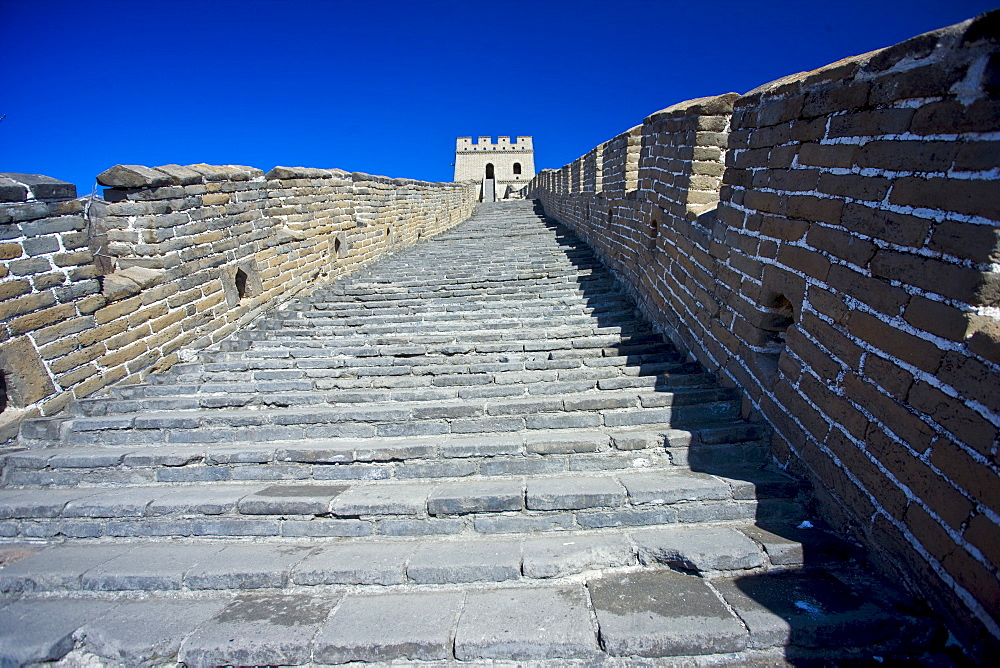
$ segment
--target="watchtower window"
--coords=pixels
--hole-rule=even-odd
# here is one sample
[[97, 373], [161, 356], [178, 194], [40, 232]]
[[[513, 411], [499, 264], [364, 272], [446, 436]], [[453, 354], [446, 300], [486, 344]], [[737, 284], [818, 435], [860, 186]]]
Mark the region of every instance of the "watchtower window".
[[521, 164], [516, 162], [515, 162], [513, 166], [513, 172], [515, 175], [519, 175], [522, 173], [521, 170]]
[[4, 372], [0, 370], [0, 413], [6, 410], [8, 405], [8, 399], [6, 377]]
[[485, 179], [495, 179], [494, 172], [494, 166], [491, 162], [486, 165]]

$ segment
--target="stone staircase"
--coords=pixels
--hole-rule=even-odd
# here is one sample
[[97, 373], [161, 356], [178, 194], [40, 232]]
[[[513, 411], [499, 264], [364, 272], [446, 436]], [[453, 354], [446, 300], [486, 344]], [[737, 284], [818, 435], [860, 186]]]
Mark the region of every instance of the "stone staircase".
[[62, 660], [63, 664], [309, 665], [401, 661], [467, 665], [537, 661], [547, 665], [773, 664], [919, 657], [936, 627], [912, 600], [864, 570], [861, 550], [824, 529], [808, 513], [808, 493], [798, 481], [768, 467], [767, 428], [739, 419], [740, 399], [645, 325], [593, 254], [567, 230], [537, 214], [531, 202], [484, 204], [468, 222], [353, 276], [331, 283], [265, 317], [256, 326], [158, 376], [78, 401], [60, 415], [24, 423], [18, 443], [3, 456], [0, 534], [0, 665]]

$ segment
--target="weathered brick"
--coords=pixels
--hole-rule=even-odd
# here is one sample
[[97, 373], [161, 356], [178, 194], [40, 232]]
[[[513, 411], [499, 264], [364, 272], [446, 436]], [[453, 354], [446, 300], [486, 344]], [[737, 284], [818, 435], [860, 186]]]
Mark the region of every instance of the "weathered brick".
[[942, 350], [930, 342], [907, 333], [867, 313], [854, 311], [848, 319], [848, 328], [851, 334], [893, 357], [930, 373], [937, 371], [942, 357]]
[[867, 136], [874, 137], [885, 135], [901, 134], [907, 131], [914, 113], [914, 109], [901, 108], [869, 109], [831, 117], [828, 138], [851, 136]]
[[982, 552], [986, 558], [995, 564], [1000, 564], [1000, 541], [996, 541], [996, 536], [1000, 534], [1000, 526], [996, 525], [987, 515], [977, 514], [970, 520], [963, 536], [967, 540]]
[[911, 285], [971, 304], [983, 303], [989, 300], [982, 290], [988, 286], [982, 271], [928, 257], [886, 249], [878, 249], [870, 264], [873, 275]]
[[954, 529], [959, 528], [966, 520], [973, 509], [973, 504], [950, 484], [939, 476], [923, 461], [905, 447], [873, 426], [869, 430], [869, 435], [867, 443], [870, 450], [896, 478]]
[[895, 400], [855, 374], [847, 374], [844, 380], [844, 389], [850, 399], [872, 415], [877, 422], [872, 422], [864, 440], [870, 443], [875, 439], [883, 439], [885, 431], [890, 431], [917, 453], [923, 453], [928, 449], [935, 435], [933, 429], [919, 418], [916, 414], [903, 403]]
[[1000, 226], [967, 223], [953, 220], [944, 220], [933, 224], [933, 232], [928, 243], [929, 248], [964, 259], [970, 259], [976, 262], [1000, 262]]
[[891, 183], [888, 179], [879, 177], [865, 176], [854, 174], [823, 174], [819, 181], [817, 190], [823, 193], [856, 200], [873, 201], [879, 202], [884, 199], [889, 190]]
[[810, 246], [845, 260], [858, 267], [865, 267], [873, 256], [877, 248], [870, 242], [836, 228], [814, 225], [809, 227], [806, 243]]
[[8, 325], [12, 334], [17, 335], [33, 331], [59, 321], [68, 319], [76, 314], [75, 308], [70, 304], [64, 304], [41, 310], [15, 318]]
[[888, 281], [873, 277], [866, 276], [843, 265], [833, 265], [830, 270], [828, 277], [828, 284], [833, 288], [842, 293], [865, 303], [881, 312], [891, 316], [900, 315], [904, 306], [909, 302], [910, 295], [901, 288], [890, 285]]
[[907, 306], [904, 315], [904, 319], [915, 327], [936, 335], [956, 341], [964, 340], [968, 325], [968, 315], [954, 307], [944, 303], [927, 299], [919, 295], [914, 295]]
[[825, 280], [830, 270], [830, 261], [821, 254], [810, 249], [783, 244], [779, 251], [777, 260], [786, 266], [821, 281]]
[[996, 381], [996, 376], [986, 364], [974, 358], [969, 357], [957, 351], [947, 351], [944, 356], [941, 365], [937, 370], [938, 376], [943, 382], [953, 387], [964, 397], [978, 400], [990, 409], [996, 411], [1000, 411], [1000, 386]]
[[826, 145], [812, 142], [799, 145], [797, 155], [799, 164], [815, 166], [849, 168], [854, 164], [854, 157], [858, 149], [856, 145], [846, 144], [834, 144]]
[[56, 302], [55, 298], [51, 292], [43, 292], [26, 295], [0, 302], [0, 320], [5, 320], [10, 318], [54, 305]]
[[957, 64], [940, 65], [937, 63], [881, 76], [872, 83], [869, 101], [872, 106], [887, 104], [904, 99], [934, 97], [947, 94], [949, 88], [963, 77], [965, 68]]
[[915, 134], [922, 135], [979, 132], [994, 132], [1000, 129], [1000, 102], [988, 99], [978, 99], [967, 105], [957, 100], [946, 100], [927, 103], [916, 109], [909, 130]]
[[808, 90], [801, 114], [806, 118], [825, 115], [840, 111], [857, 109], [863, 107], [867, 103], [870, 85], [865, 82], [847, 84], [839, 81], [823, 85], [818, 85]]
[[944, 172], [950, 168], [958, 151], [958, 146], [955, 142], [939, 141], [893, 140], [895, 141], [873, 141], [861, 148], [856, 158], [856, 164], [863, 168], [875, 168], [893, 171], [929, 172]]
[[908, 177], [897, 181], [890, 194], [890, 202], [897, 205], [953, 212], [974, 216], [981, 216], [1000, 222], [1000, 198], [995, 197], [996, 185], [994, 181], [939, 178], [924, 178]]
[[921, 246], [929, 233], [932, 221], [923, 218], [886, 211], [860, 204], [848, 203], [845, 207], [840, 223], [848, 230], [856, 233], [874, 237], [902, 245], [917, 247]]
[[840, 222], [841, 213], [844, 207], [844, 201], [837, 199], [828, 199], [805, 195], [794, 195], [785, 198], [782, 213], [793, 218], [800, 218], [813, 221], [835, 224]]
[[865, 358], [863, 372], [864, 377], [883, 388], [895, 399], [905, 402], [908, 398], [908, 393], [914, 382], [912, 373], [903, 368], [895, 362], [876, 355], [870, 355]]
[[976, 411], [966, 406], [964, 402], [948, 395], [923, 380], [914, 383], [906, 397], [906, 401], [917, 410], [925, 414], [967, 444], [985, 456], [990, 454], [998, 434], [998, 429]]

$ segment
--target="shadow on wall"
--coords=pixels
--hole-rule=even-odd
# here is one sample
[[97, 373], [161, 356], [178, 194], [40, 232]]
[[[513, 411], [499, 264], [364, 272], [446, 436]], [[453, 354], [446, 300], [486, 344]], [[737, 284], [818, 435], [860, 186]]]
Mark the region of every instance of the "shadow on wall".
[[[581, 159], [584, 187], [575, 188], [571, 166], [541, 172], [529, 185], [528, 196], [540, 199], [547, 213], [577, 231], [622, 281], [647, 316], [676, 344], [745, 395], [744, 416], [765, 420], [774, 430], [771, 454], [783, 466], [812, 481], [819, 502], [816, 507], [829, 524], [860, 539], [881, 571], [899, 575], [928, 601], [973, 657], [992, 656], [1000, 645], [1000, 522], [1000, 328], [996, 265], [1000, 257], [1000, 208], [997, 204], [996, 132], [1000, 132], [1000, 10], [884, 49], [773, 82], [751, 92], [689, 101], [650, 116], [637, 131], [642, 137], [636, 193], [612, 186], [623, 179], [618, 163], [623, 134], [599, 147], [606, 161], [588, 178], [587, 155]], [[689, 193], [718, 198], [713, 219], [710, 200], [692, 202]]]
[[[743, 503], [756, 502], [752, 528], [745, 533], [764, 547], [774, 571], [712, 581], [763, 647], [785, 646], [785, 658], [791, 665], [812, 665], [847, 646], [867, 648], [864, 656], [843, 655], [841, 659], [903, 658], [894, 652], [921, 646], [943, 630], [927, 623], [926, 607], [880, 578], [868, 574], [865, 551], [858, 545], [843, 539], [807, 513], [811, 500], [807, 483], [771, 468], [769, 426], [739, 418], [741, 392], [732, 387], [721, 387], [700, 363], [688, 361], [684, 354], [653, 330], [624, 333], [617, 351], [640, 376], [656, 376], [655, 396], [643, 400], [644, 405], [671, 407], [671, 427], [680, 431], [659, 434], [660, 442], [674, 464], [730, 481]], [[607, 275], [603, 273], [578, 281], [586, 303], [600, 327], [617, 327], [636, 307], [623, 293], [608, 295]], [[555, 231], [567, 257], [580, 270], [590, 270], [604, 265], [573, 231], [549, 217], [546, 224]], [[677, 561], [668, 565], [683, 572], [692, 572], [692, 565]], [[701, 213], [701, 221], [712, 221], [714, 210]], [[545, 217], [541, 203], [536, 201], [535, 212]], [[660, 347], [657, 354], [648, 354], [650, 345]]]

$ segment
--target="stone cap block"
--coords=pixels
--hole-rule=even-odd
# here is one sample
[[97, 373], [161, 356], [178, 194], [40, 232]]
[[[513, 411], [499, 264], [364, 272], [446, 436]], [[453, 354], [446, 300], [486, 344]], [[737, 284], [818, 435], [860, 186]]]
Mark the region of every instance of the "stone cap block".
[[254, 167], [239, 165], [209, 165], [202, 163], [185, 166], [188, 168], [195, 171], [202, 175], [204, 182], [225, 181], [248, 181], [265, 176], [263, 170]]
[[76, 188], [74, 184], [43, 175], [18, 173], [0, 173], [0, 202], [22, 202], [31, 199], [43, 200], [56, 199], [72, 199], [76, 197]]
[[174, 185], [192, 185], [202, 183], [203, 178], [201, 173], [193, 169], [179, 165], [173, 164], [169, 164], [156, 167], [156, 170], [164, 173], [171, 177]]
[[171, 185], [173, 180], [168, 174], [140, 165], [116, 165], [97, 175], [97, 181], [102, 185], [110, 187], [127, 188], [160, 187]]
[[720, 115], [732, 113], [735, 100], [741, 96], [737, 93], [731, 92], [720, 95], [697, 98], [677, 103], [652, 114], [645, 119], [644, 123], [652, 123], [669, 118], [676, 118], [694, 115]]
[[140, 165], [117, 165], [106, 170], [97, 176], [98, 182], [102, 185], [114, 188], [133, 189], [195, 184], [224, 181], [247, 181], [259, 178], [264, 175], [263, 171], [257, 168], [239, 165], [225, 165], [219, 166], [203, 164], [182, 165], [169, 164], [152, 168]]
[[4, 177], [0, 177], [0, 202], [23, 202], [27, 200], [28, 196], [28, 190], [26, 186], [11, 179]]
[[301, 167], [295, 167], [275, 166], [264, 176], [269, 180], [296, 179], [324, 179], [338, 177], [344, 178], [348, 174], [342, 170]]

